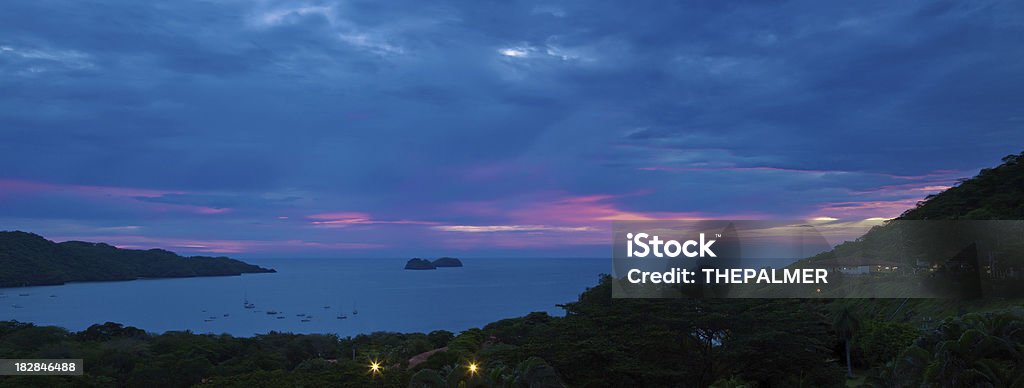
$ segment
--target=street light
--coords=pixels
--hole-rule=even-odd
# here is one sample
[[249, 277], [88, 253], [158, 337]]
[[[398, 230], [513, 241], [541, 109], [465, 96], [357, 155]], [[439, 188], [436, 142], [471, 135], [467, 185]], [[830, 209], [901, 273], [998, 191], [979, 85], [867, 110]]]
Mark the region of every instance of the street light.
[[379, 361], [375, 360], [372, 360], [369, 365], [369, 373], [372, 375], [382, 374], [382, 367]]
[[479, 365], [475, 362], [470, 362], [467, 367], [468, 370], [471, 375], [476, 375], [479, 371]]

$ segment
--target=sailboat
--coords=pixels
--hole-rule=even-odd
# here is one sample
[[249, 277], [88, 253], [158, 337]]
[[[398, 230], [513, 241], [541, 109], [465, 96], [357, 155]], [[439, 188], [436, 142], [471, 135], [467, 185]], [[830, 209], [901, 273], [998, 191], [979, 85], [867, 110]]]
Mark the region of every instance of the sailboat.
[[243, 305], [245, 309], [251, 309], [255, 308], [255, 305], [248, 300], [246, 295], [244, 298], [244, 300]]
[[[348, 317], [344, 312], [340, 311], [336, 318], [340, 320], [348, 319]], [[358, 313], [355, 309], [355, 305], [353, 302], [353, 314], [357, 314]], [[339, 310], [343, 310], [343, 308], [339, 308]]]
[[353, 309], [352, 313], [353, 315], [357, 315], [358, 314], [358, 310], [355, 307], [355, 303], [353, 303]]

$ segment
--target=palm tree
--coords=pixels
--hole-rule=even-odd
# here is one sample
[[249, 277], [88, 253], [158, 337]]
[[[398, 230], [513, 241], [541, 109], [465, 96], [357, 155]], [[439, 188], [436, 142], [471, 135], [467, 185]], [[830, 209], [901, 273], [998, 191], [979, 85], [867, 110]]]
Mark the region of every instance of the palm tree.
[[1022, 357], [1019, 342], [1024, 333], [1020, 318], [1007, 315], [980, 314], [967, 316], [963, 320], [964, 330], [959, 337], [937, 343], [935, 350], [935, 358], [940, 367], [932, 377], [953, 381], [965, 385], [1010, 386], [1021, 377], [1013, 372]]
[[935, 331], [918, 339], [918, 344], [909, 347], [897, 358], [878, 371], [876, 375], [869, 378], [868, 383], [874, 387], [944, 386], [986, 386], [1024, 388], [1024, 317], [1015, 313], [972, 314], [959, 318], [945, 320]]
[[840, 339], [844, 341], [847, 366], [849, 378], [853, 378], [851, 354], [851, 343], [853, 338], [860, 328], [860, 322], [859, 318], [855, 316], [850, 307], [847, 306], [840, 309], [835, 315], [833, 323], [833, 328]]

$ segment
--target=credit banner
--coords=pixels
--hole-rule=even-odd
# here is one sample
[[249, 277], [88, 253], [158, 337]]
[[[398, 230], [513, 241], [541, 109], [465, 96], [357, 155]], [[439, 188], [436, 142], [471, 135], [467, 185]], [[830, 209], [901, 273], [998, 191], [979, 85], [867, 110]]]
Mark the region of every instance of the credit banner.
[[1024, 221], [928, 220], [895, 220], [873, 224], [831, 220], [731, 220], [619, 221], [613, 223], [613, 296], [617, 298], [952, 298], [1021, 297], [1024, 291]]

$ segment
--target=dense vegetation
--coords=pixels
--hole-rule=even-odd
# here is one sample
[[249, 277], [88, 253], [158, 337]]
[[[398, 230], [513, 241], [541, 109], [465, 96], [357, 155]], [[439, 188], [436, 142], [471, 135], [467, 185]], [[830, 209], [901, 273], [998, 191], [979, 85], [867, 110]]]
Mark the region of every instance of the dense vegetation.
[[145, 250], [120, 249], [106, 244], [75, 241], [55, 243], [35, 234], [15, 231], [0, 233], [0, 287], [8, 287], [61, 284], [76, 281], [96, 281], [129, 280], [142, 278], [185, 277], [238, 275], [244, 273], [274, 272], [274, 271], [225, 257], [183, 257], [169, 251], [157, 249]]
[[1014, 155], [1009, 155], [1003, 158], [1003, 164], [994, 168], [982, 169], [977, 176], [962, 181], [957, 185], [937, 194], [928, 196], [925, 200], [903, 213], [899, 219], [906, 220], [964, 219], [985, 220], [1024, 220], [1024, 152]]
[[[830, 303], [836, 311], [850, 311], [863, 320], [851, 334], [854, 348], [849, 360], [858, 367], [867, 370], [866, 387], [948, 387], [961, 386], [1024, 387], [1024, 304], [1020, 298], [988, 298], [983, 299], [866, 300], [862, 299], [838, 300]], [[858, 239], [841, 244], [831, 251], [820, 254], [810, 260], [849, 256], [891, 257], [912, 268], [917, 260], [930, 257], [932, 265], [960, 254], [944, 248], [963, 246], [964, 241], [979, 241], [987, 246], [985, 271], [979, 275], [991, 283], [1010, 283], [1019, 285], [1019, 274], [1024, 261], [1021, 223], [1006, 224], [978, 223], [961, 225], [947, 222], [914, 223], [915, 220], [1024, 220], [1024, 153], [1004, 157], [1001, 166], [983, 170], [976, 176], [938, 194], [929, 196], [892, 222], [874, 228]]]
[[927, 198], [895, 219], [870, 229], [856, 240], [841, 244], [833, 250], [816, 255], [797, 265], [812, 265], [815, 261], [849, 257], [862, 257], [892, 262], [900, 268], [898, 274], [886, 279], [895, 286], [924, 285], [920, 290], [941, 295], [976, 296], [983, 292], [990, 296], [1021, 297], [1024, 293], [1024, 180], [1024, 153], [1005, 157], [997, 168], [984, 169], [975, 177], [962, 180], [956, 185]]
[[936, 329], [927, 331], [873, 372], [868, 381], [871, 387], [965, 386], [978, 387], [1024, 387], [1024, 318], [1019, 309], [1014, 312], [1006, 311], [972, 314], [961, 317], [946, 319]]

